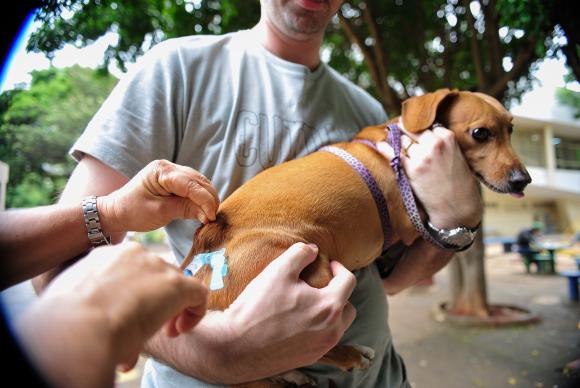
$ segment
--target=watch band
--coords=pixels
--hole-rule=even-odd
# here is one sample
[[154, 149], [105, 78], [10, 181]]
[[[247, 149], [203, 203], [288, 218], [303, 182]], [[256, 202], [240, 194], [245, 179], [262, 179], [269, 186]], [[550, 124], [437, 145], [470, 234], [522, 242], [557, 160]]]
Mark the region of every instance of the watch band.
[[436, 228], [428, 219], [426, 223], [426, 228], [433, 238], [434, 238], [447, 249], [457, 252], [463, 251], [469, 248], [475, 240], [476, 235], [480, 228], [481, 223], [472, 228], [461, 226], [450, 229]]
[[82, 199], [82, 207], [83, 215], [87, 231], [87, 235], [92, 245], [96, 247], [99, 246], [111, 244], [111, 239], [103, 234], [98, 213], [96, 196], [90, 196]]

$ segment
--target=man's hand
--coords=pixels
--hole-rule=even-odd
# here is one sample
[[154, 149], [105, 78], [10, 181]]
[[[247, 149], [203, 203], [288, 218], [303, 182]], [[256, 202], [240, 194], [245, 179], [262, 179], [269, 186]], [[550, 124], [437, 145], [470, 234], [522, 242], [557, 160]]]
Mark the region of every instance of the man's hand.
[[215, 220], [215, 216], [219, 205], [219, 198], [217, 192], [206, 177], [191, 168], [175, 164], [165, 160], [157, 160], [150, 163], [124, 186], [108, 195], [98, 198], [97, 206], [101, 214], [102, 226], [106, 234], [130, 231], [149, 231], [164, 226], [175, 219], [195, 218], [204, 223]]
[[355, 310], [348, 300], [356, 284], [355, 276], [338, 262], [330, 262], [334, 277], [326, 288], [319, 289], [313, 288], [299, 278], [301, 271], [316, 258], [318, 250], [315, 246], [300, 243], [292, 246], [271, 264], [251, 282], [237, 299], [225, 312], [237, 337], [243, 341], [236, 345], [240, 354], [235, 356], [244, 357], [244, 353], [258, 351], [251, 356], [255, 363], [256, 357], [263, 358], [260, 362], [272, 362], [273, 357], [284, 363], [290, 368], [312, 364], [338, 343], [343, 334], [353, 321], [356, 314]]
[[[116, 364], [126, 370], [133, 367], [146, 340], [165, 324], [165, 333], [170, 336], [176, 336], [192, 329], [205, 314], [207, 291], [197, 280], [183, 276], [177, 268], [165, 262], [135, 243], [127, 243], [118, 246], [98, 248], [57, 277], [41, 297], [23, 317], [19, 325], [19, 331], [28, 351], [41, 370], [58, 386], [76, 386], [94, 381], [94, 386], [111, 385]], [[109, 379], [111, 384], [102, 384]]]
[[[408, 136], [403, 136], [403, 147], [407, 148], [407, 156], [402, 155], [403, 166], [415, 194], [425, 209], [432, 224], [439, 228], [453, 228], [459, 226], [474, 227], [481, 221], [483, 206], [478, 184], [471, 170], [467, 164], [455, 140], [453, 132], [443, 127], [437, 127], [432, 130], [425, 131], [416, 138], [414, 144], [410, 145], [411, 141]], [[391, 160], [393, 156], [393, 150], [387, 142], [378, 143], [378, 149]]]
[[331, 262], [334, 277], [327, 287], [321, 289], [313, 288], [298, 277], [302, 270], [317, 257], [317, 247], [300, 243], [294, 245], [271, 263], [252, 281], [229, 308], [223, 312], [215, 312], [204, 318], [196, 330], [188, 335], [169, 340], [157, 336], [149, 344], [148, 351], [157, 357], [184, 373], [212, 383], [233, 384], [256, 380], [278, 374], [285, 371], [316, 362], [329, 350], [336, 345], [355, 318], [356, 312], [348, 300], [356, 284], [356, 277], [338, 262]]

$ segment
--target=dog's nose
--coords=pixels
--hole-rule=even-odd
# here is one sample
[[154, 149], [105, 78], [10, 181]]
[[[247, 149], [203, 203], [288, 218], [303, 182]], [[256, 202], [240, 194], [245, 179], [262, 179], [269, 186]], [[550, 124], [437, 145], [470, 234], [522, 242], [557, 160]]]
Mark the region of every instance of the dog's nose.
[[532, 181], [527, 171], [518, 169], [514, 169], [510, 171], [509, 180], [510, 192], [522, 192], [527, 185]]

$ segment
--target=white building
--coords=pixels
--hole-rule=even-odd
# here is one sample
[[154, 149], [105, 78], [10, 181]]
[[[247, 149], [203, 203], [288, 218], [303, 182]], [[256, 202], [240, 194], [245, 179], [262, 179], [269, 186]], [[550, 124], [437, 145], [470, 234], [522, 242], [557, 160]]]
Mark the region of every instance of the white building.
[[532, 182], [525, 191], [525, 198], [519, 200], [510, 196], [497, 194], [484, 189], [484, 198], [486, 206], [484, 225], [487, 236], [514, 236], [524, 227], [528, 227], [535, 221], [543, 222], [547, 233], [558, 233], [573, 234], [580, 231], [580, 120], [575, 120], [570, 109], [551, 103], [552, 98], [545, 98], [545, 103], [534, 110], [517, 108], [512, 110], [515, 116], [512, 144], [526, 166], [532, 178]]

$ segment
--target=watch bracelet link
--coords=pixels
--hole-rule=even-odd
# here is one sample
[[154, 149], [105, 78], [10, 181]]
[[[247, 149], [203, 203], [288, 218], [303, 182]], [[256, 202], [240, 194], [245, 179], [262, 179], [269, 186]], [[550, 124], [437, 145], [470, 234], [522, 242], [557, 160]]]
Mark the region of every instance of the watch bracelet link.
[[87, 236], [89, 240], [94, 247], [111, 244], [111, 238], [104, 235], [101, 227], [97, 205], [97, 196], [90, 196], [83, 199], [81, 204], [85, 223], [87, 230]]
[[[447, 249], [456, 252], [461, 252], [466, 250], [472, 246], [475, 240], [476, 235], [480, 228], [481, 222], [474, 227], [473, 228], [461, 226], [450, 229], [437, 228], [427, 219], [425, 223], [426, 228], [433, 238], [434, 238]], [[461, 236], [460, 239], [464, 240], [460, 245], [450, 242], [451, 239], [457, 239], [457, 236]]]

